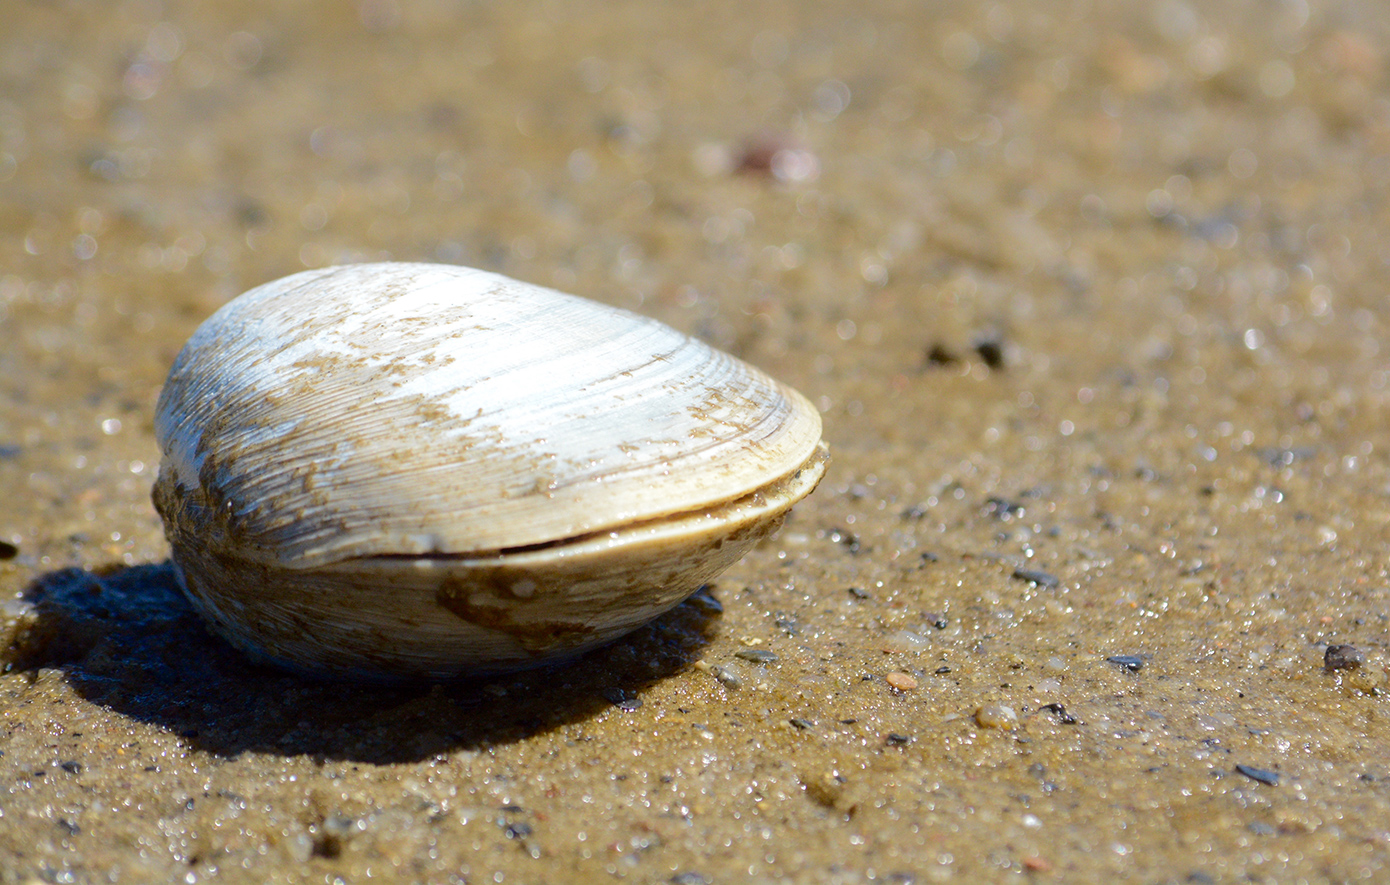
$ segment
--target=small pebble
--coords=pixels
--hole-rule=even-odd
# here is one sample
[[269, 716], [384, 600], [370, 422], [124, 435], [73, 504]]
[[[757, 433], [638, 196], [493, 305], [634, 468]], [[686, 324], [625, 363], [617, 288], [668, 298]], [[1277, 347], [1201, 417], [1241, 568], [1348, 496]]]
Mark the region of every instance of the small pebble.
[[1045, 588], [1057, 588], [1060, 584], [1060, 580], [1056, 576], [1044, 571], [1021, 568], [1016, 568], [1012, 575], [1015, 579], [1030, 582], [1037, 586]]
[[800, 730], [810, 730], [814, 727], [814, 723], [807, 719], [797, 717], [789, 720], [791, 725]]
[[894, 732], [889, 732], [885, 737], [886, 742], [891, 745], [905, 745], [911, 742], [912, 739], [910, 735], [906, 735]]
[[1005, 363], [1005, 345], [1002, 339], [996, 336], [991, 335], [983, 337], [976, 342], [974, 349], [987, 366], [992, 369], [1001, 369]]
[[1341, 644], [1328, 646], [1324, 658], [1324, 665], [1326, 670], [1354, 670], [1360, 668], [1364, 662], [1364, 654], [1354, 646]]
[[322, 825], [323, 831], [340, 839], [345, 839], [353, 835], [357, 830], [357, 819], [349, 815], [339, 812], [334, 812], [326, 817]]
[[1012, 729], [1018, 725], [1018, 714], [1010, 707], [1002, 705], [985, 705], [976, 709], [974, 713], [974, 719], [977, 725], [983, 728], [1004, 729]]
[[743, 683], [742, 677], [738, 671], [730, 665], [722, 665], [714, 668], [712, 672], [716, 679], [727, 688], [734, 689], [740, 688]]
[[1021, 516], [1025, 511], [1024, 504], [1010, 501], [1001, 497], [991, 496], [986, 499], [986, 513], [991, 516], [1002, 521], [1007, 521], [1017, 516]]
[[910, 691], [916, 689], [918, 685], [917, 680], [912, 676], [906, 673], [900, 672], [894, 672], [886, 675], [885, 680], [890, 686], [896, 690], [904, 692]]
[[713, 595], [711, 584], [702, 586], [686, 600], [686, 604], [696, 607], [709, 615], [715, 615], [722, 614], [724, 610], [722, 603]]
[[746, 141], [737, 152], [733, 166], [736, 172], [767, 175], [778, 180], [792, 182], [815, 179], [819, 173], [819, 161], [814, 153], [798, 144], [790, 135], [779, 133], [763, 133]]
[[1254, 767], [1242, 764], [1238, 764], [1234, 767], [1236, 771], [1260, 783], [1272, 786], [1278, 784], [1280, 777], [1280, 773], [1273, 771]]
[[852, 555], [858, 554], [861, 549], [861, 544], [857, 536], [847, 530], [838, 528], [832, 528], [826, 533], [829, 540], [846, 548], [848, 552]]
[[743, 660], [759, 664], [769, 664], [777, 661], [779, 657], [775, 653], [765, 649], [753, 648], [746, 648], [736, 651], [734, 656]]
[[883, 649], [886, 653], [903, 652], [917, 652], [929, 647], [930, 641], [924, 636], [914, 631], [908, 630], [898, 630], [886, 637], [883, 642]]
[[817, 803], [827, 808], [834, 808], [842, 799], [846, 780], [835, 772], [818, 776], [803, 774], [800, 779], [806, 794]]
[[868, 591], [862, 588], [856, 587], [850, 587], [847, 592], [857, 599], [863, 600], [871, 598], [871, 597]]
[[1054, 714], [1060, 723], [1069, 725], [1078, 723], [1076, 717], [1069, 713], [1063, 704], [1059, 703], [1050, 703], [1042, 706], [1040, 709]]
[[1314, 447], [1300, 447], [1283, 449], [1268, 447], [1257, 450], [1256, 454], [1268, 464], [1273, 467], [1287, 467], [1299, 461], [1314, 457], [1318, 450]]
[[943, 344], [934, 342], [927, 350], [925, 354], [925, 361], [928, 366], [943, 366], [952, 365], [959, 362], [960, 358], [953, 351]]
[[1143, 667], [1145, 662], [1142, 656], [1136, 655], [1116, 655], [1106, 658], [1107, 662], [1114, 664], [1130, 672], [1139, 672]]
[[6, 560], [14, 558], [18, 555], [19, 550], [17, 545], [0, 539], [0, 560]]

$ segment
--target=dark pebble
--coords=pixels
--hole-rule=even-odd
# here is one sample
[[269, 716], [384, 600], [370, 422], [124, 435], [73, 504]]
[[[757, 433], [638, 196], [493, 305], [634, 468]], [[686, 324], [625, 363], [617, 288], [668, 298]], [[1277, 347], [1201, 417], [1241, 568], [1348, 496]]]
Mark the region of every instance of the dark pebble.
[[533, 832], [532, 826], [524, 822], [512, 822], [507, 825], [505, 830], [507, 837], [513, 839], [529, 837]]
[[925, 354], [925, 361], [928, 366], [945, 366], [957, 363], [961, 360], [954, 352], [941, 343], [934, 343], [927, 350]]
[[1051, 703], [1041, 706], [1041, 710], [1053, 713], [1062, 724], [1077, 724], [1078, 720], [1073, 715], [1068, 712], [1063, 704], [1059, 703]]
[[1111, 663], [1131, 672], [1138, 672], [1143, 668], [1145, 661], [1142, 656], [1124, 654], [1126, 655], [1116, 655], [1106, 658], [1107, 662]]
[[1364, 654], [1354, 646], [1342, 644], [1339, 645], [1330, 645], [1326, 650], [1324, 658], [1324, 665], [1327, 670], [1354, 670], [1360, 668], [1364, 662]]
[[925, 552], [921, 554], [921, 560], [923, 564], [935, 563], [939, 561], [939, 557], [937, 554], [930, 552]]
[[1014, 570], [1012, 576], [1016, 579], [1030, 582], [1038, 586], [1046, 588], [1054, 588], [1060, 585], [1060, 580], [1052, 574], [1038, 570], [1019, 568]]
[[928, 511], [926, 507], [922, 505], [914, 505], [902, 511], [900, 517], [906, 520], [919, 520], [925, 517]]
[[613, 687], [602, 691], [602, 696], [611, 703], [620, 709], [629, 712], [639, 709], [643, 704], [642, 699], [634, 696], [630, 697], [620, 688]]
[[991, 336], [977, 341], [975, 345], [975, 351], [990, 369], [999, 369], [1003, 367], [1005, 362], [1005, 346], [1001, 339]]
[[756, 648], [745, 648], [735, 652], [735, 657], [747, 661], [759, 664], [769, 664], [777, 661], [778, 657], [775, 653], [768, 650]]
[[82, 770], [82, 764], [74, 760], [67, 760], [59, 763], [61, 768], [65, 771], [71, 774], [79, 774]]
[[943, 665], [935, 669], [934, 672], [937, 675], [942, 675], [947, 674], [951, 672], [951, 667]]
[[313, 839], [311, 847], [311, 856], [332, 860], [341, 856], [343, 844], [343, 838], [336, 834], [321, 833]]
[[18, 445], [6, 444], [0, 444], [0, 459], [8, 459], [16, 457], [22, 452], [22, 448]]
[[949, 621], [944, 615], [932, 612], [928, 612], [923, 615], [925, 621], [933, 627], [939, 630], [944, 629], [949, 625]]
[[814, 723], [808, 719], [796, 717], [789, 720], [790, 724], [800, 730], [810, 730], [814, 727]]
[[871, 597], [868, 591], [862, 588], [856, 587], [850, 587], [847, 592], [854, 597], [861, 600], [869, 599]]
[[57, 822], [58, 826], [64, 830], [68, 835], [75, 836], [82, 832], [79, 825], [66, 819], [60, 818]]
[[794, 636], [800, 633], [800, 625], [794, 618], [779, 618], [773, 623], [788, 636]]
[[703, 585], [691, 596], [686, 600], [687, 604], [694, 605], [709, 614], [722, 614], [724, 610], [721, 602], [714, 596], [710, 585]]
[[1002, 521], [1006, 521], [1016, 516], [1022, 515], [1025, 511], [1024, 504], [1014, 502], [998, 497], [993, 496], [986, 499], [986, 514]]
[[1242, 764], [1238, 764], [1234, 767], [1237, 772], [1246, 776], [1260, 783], [1272, 786], [1277, 785], [1280, 778], [1280, 773], [1273, 771], [1254, 767]]
[[6, 541], [0, 540], [0, 560], [6, 560], [11, 559], [17, 556], [19, 551], [16, 545]]
[[912, 739], [910, 735], [906, 735], [894, 732], [891, 732], [886, 735], [886, 742], [890, 745], [904, 745], [910, 743]]
[[843, 529], [834, 528], [827, 531], [827, 538], [833, 542], [845, 547], [850, 554], [856, 554], [860, 552], [861, 546], [859, 539], [854, 534]]

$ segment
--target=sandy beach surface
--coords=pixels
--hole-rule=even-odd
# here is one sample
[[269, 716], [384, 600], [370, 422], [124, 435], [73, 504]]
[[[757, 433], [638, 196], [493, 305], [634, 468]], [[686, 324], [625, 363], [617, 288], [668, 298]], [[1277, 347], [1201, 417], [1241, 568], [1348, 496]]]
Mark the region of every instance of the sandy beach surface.
[[[482, 883], [1369, 882], [1390, 880], [1390, 85], [1390, 8], [1375, 0], [694, 3], [420, 0], [303, 3], [6, 1], [0, 55], [0, 883]], [[152, 408], [174, 355], [201, 320], [245, 288], [310, 267], [388, 258], [473, 265], [645, 313], [750, 361], [802, 391], [821, 409], [833, 461], [824, 482], [775, 536], [662, 619], [570, 665], [483, 680], [376, 687], [309, 680], [254, 663], [207, 632], [179, 592], [149, 490], [159, 469]]]

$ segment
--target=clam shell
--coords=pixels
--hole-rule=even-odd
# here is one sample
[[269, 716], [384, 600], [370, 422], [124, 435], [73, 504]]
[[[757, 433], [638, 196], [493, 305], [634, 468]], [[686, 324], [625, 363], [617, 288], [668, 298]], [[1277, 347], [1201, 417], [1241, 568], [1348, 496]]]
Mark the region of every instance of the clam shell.
[[307, 271], [258, 287], [226, 305], [199, 328], [176, 359], [157, 406], [155, 428], [164, 456], [154, 494], [188, 595], [219, 632], [256, 655], [321, 673], [439, 677], [532, 665], [607, 641], [673, 606], [775, 528], [790, 505], [812, 489], [825, 468], [818, 413], [801, 395], [741, 361], [653, 320], [576, 297], [469, 268], [422, 264], [370, 264]]

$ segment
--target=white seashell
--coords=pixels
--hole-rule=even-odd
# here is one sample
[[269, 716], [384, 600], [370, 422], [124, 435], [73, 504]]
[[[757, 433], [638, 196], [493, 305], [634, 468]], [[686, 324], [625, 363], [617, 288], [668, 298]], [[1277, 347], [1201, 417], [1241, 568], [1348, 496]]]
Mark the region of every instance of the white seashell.
[[790, 507], [814, 488], [827, 464], [818, 413], [800, 394], [740, 361], [649, 318], [489, 273], [455, 266], [392, 263], [306, 271], [259, 287], [228, 303], [197, 330], [178, 356], [159, 399], [154, 427], [164, 455], [154, 494], [186, 593], [216, 631], [255, 656], [326, 675], [436, 678], [525, 667], [568, 656], [609, 641], [676, 605], [778, 526]]

